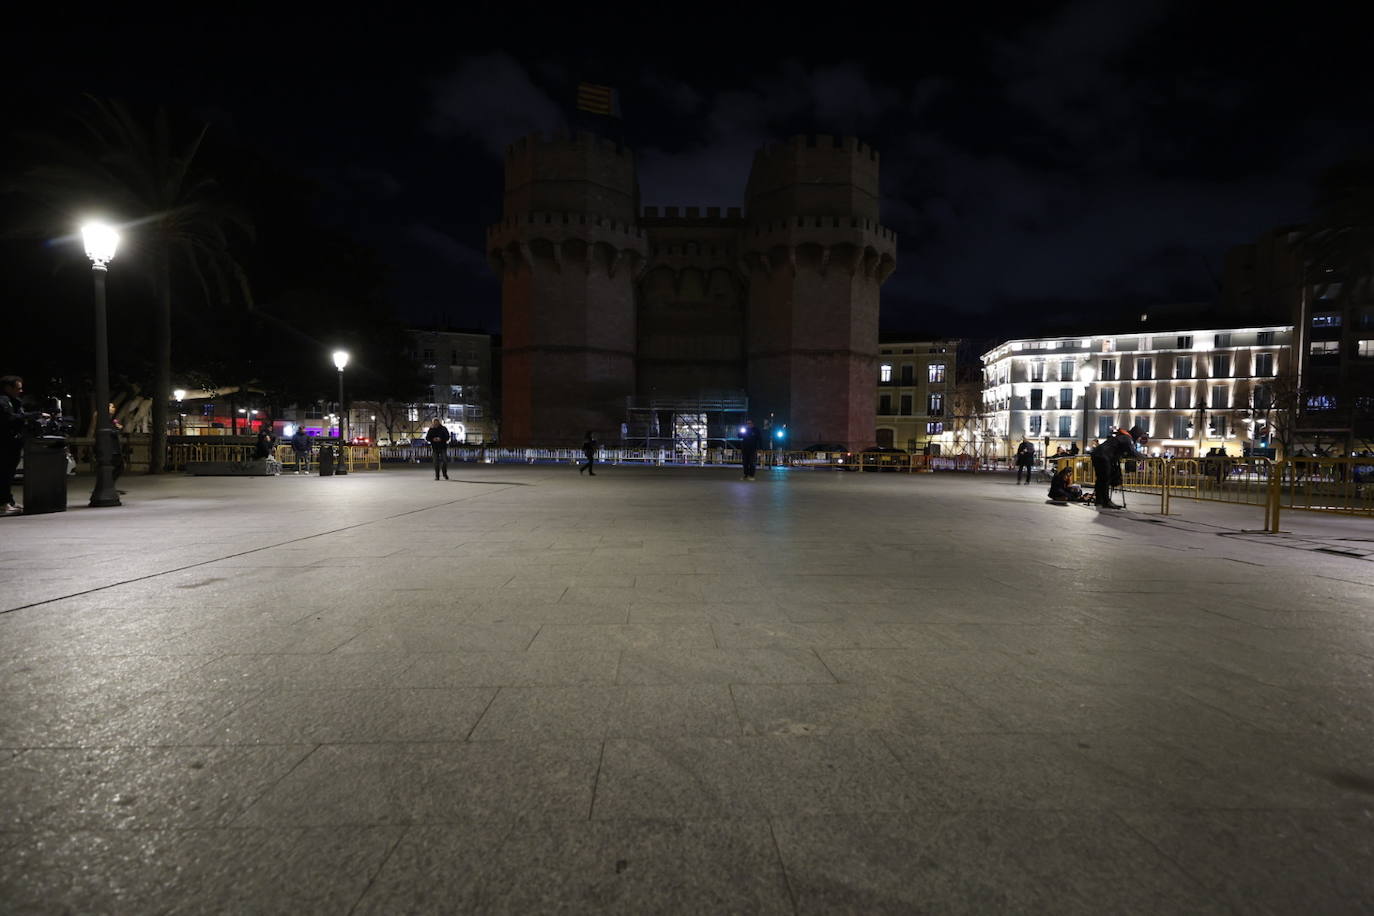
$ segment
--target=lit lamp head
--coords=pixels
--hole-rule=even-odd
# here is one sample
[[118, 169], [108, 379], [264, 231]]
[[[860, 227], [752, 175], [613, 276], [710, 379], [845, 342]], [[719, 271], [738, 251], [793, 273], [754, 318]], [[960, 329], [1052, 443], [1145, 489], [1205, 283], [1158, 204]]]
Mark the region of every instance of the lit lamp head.
[[335, 350], [332, 356], [334, 364], [341, 373], [348, 363], [350, 357], [348, 352], [343, 350]]
[[83, 225], [81, 231], [86, 255], [91, 259], [94, 268], [104, 270], [108, 262], [114, 258], [119, 239], [118, 233], [112, 227], [100, 222], [93, 222]]
[[186, 394], [187, 393], [185, 389], [177, 389], [172, 392], [174, 397], [179, 403], [183, 400]]
[[1095, 379], [1096, 373], [1094, 368], [1090, 364], [1085, 364], [1080, 369], [1078, 374], [1080, 380], [1087, 384], [1092, 384]]

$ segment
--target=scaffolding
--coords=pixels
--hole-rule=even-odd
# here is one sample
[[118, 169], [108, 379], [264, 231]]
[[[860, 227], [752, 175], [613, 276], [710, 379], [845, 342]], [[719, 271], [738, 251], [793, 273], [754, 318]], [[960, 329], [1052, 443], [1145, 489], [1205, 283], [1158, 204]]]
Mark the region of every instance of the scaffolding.
[[695, 397], [653, 397], [630, 396], [626, 400], [626, 412], [621, 431], [621, 447], [670, 450], [675, 461], [689, 463], [704, 462], [709, 449], [726, 447], [729, 439], [738, 438], [738, 427], [748, 412], [748, 399], [743, 392], [703, 392]]

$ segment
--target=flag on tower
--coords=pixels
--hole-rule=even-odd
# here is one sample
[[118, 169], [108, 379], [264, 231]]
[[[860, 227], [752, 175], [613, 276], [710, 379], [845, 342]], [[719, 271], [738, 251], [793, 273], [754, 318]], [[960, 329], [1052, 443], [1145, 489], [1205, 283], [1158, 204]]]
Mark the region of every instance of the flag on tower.
[[582, 83], [578, 85], [577, 96], [577, 110], [607, 117], [620, 118], [619, 93], [614, 88], [588, 83]]

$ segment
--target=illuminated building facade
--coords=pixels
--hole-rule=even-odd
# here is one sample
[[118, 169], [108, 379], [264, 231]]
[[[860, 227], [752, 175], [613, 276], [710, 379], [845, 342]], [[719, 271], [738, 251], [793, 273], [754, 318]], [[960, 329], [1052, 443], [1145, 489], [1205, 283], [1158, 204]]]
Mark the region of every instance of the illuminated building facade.
[[941, 454], [949, 451], [954, 442], [953, 403], [956, 352], [959, 340], [937, 340], [884, 342], [880, 344], [877, 395], [876, 442], [878, 446], [894, 447], [917, 453]]
[[990, 417], [988, 426], [1001, 454], [1010, 455], [1024, 437], [1051, 455], [1060, 447], [1090, 446], [1116, 428], [1139, 425], [1150, 434], [1152, 452], [1179, 457], [1199, 456], [1219, 447], [1236, 456], [1246, 449], [1276, 448], [1275, 429], [1283, 380], [1292, 377], [1293, 325], [1272, 325], [1259, 327], [1142, 332], [1084, 337], [1007, 340], [983, 355], [984, 406]]

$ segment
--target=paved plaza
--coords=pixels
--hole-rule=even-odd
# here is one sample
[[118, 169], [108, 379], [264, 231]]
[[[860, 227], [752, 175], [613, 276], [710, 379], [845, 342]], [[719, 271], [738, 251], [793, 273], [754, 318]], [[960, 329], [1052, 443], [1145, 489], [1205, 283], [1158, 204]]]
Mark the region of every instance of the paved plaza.
[[1009, 477], [762, 471], [754, 484], [720, 469], [601, 468], [593, 480], [569, 467], [454, 465], [447, 483], [416, 467], [331, 478], [125, 478], [125, 507], [91, 511], [78, 479], [68, 513], [0, 521], [0, 909], [7, 913], [804, 912], [1357, 913], [1374, 903], [1374, 523], [1285, 515], [1286, 536], [1259, 535], [1259, 510], [1177, 505], [1181, 518], [1046, 505], [1043, 484], [1016, 488]]

